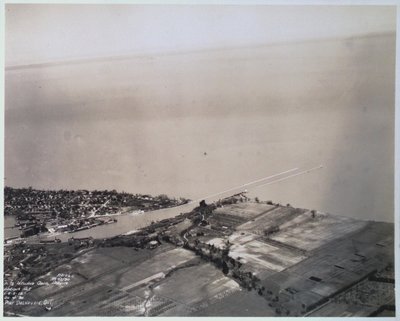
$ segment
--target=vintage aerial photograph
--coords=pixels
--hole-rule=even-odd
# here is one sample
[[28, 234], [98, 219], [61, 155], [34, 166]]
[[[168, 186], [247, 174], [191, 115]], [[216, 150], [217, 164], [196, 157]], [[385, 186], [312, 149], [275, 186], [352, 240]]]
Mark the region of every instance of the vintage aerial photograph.
[[396, 7], [371, 5], [242, 5], [48, 4], [5, 4], [4, 100], [3, 307], [3, 317], [162, 316], [219, 317], [395, 317], [394, 170], [396, 26]]

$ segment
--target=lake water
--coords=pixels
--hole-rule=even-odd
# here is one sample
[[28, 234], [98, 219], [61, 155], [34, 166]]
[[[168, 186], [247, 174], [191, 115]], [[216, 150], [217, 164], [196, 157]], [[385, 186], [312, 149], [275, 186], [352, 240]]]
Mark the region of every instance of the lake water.
[[[322, 164], [324, 169], [270, 185], [249, 189], [250, 196], [351, 217], [394, 222], [394, 92], [395, 34], [385, 34], [365, 37], [237, 49], [196, 52], [178, 55], [150, 56], [142, 58], [100, 60], [95, 62], [10, 70], [5, 75], [6, 100], [5, 109], [5, 182], [7, 186], [52, 189], [105, 189], [156, 195], [160, 194], [197, 199], [296, 167], [307, 168]], [[140, 220], [154, 220], [144, 214]], [[136, 223], [126, 229], [137, 229]]]

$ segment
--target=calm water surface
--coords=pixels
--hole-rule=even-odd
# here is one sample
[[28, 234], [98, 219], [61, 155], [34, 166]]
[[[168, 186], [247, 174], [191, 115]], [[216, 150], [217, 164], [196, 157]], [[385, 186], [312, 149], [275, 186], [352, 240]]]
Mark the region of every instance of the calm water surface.
[[[359, 38], [193, 53], [182, 55], [153, 56], [139, 59], [113, 60], [6, 71], [5, 154], [5, 185], [16, 187], [30, 186], [47, 189], [112, 189], [135, 193], [163, 194], [196, 199], [296, 167], [307, 168], [323, 164], [324, 169], [271, 185], [249, 189], [250, 196], [362, 219], [393, 221], [394, 125], [394, 88], [395, 36], [391, 34]], [[165, 212], [121, 217], [119, 225], [127, 232], [148, 223], [156, 217], [167, 217], [176, 211], [171, 209]], [[95, 233], [105, 234], [118, 227], [112, 225], [98, 228]]]

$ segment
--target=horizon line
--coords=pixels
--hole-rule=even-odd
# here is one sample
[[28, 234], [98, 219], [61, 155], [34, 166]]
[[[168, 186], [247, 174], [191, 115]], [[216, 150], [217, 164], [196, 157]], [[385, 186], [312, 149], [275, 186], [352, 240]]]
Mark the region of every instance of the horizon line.
[[156, 57], [170, 56], [211, 52], [257, 48], [292, 44], [293, 45], [305, 43], [312, 43], [342, 40], [350, 40], [353, 38], [367, 38], [381, 36], [396, 35], [396, 30], [386, 31], [370, 33], [355, 34], [342, 37], [308, 38], [302, 40], [284, 41], [277, 41], [269, 43], [261, 43], [249, 45], [242, 45], [226, 47], [213, 47], [190, 49], [179, 51], [174, 50], [160, 51], [160, 49], [150, 50], [147, 52], [133, 52], [116, 55], [93, 56], [93, 57], [70, 58], [61, 60], [56, 60], [44, 62], [31, 63], [8, 65], [10, 66], [4, 65], [4, 70], [8, 71], [39, 68], [44, 67], [55, 67], [57, 66], [100, 62], [103, 61], [115, 61], [137, 59], [153, 59]]

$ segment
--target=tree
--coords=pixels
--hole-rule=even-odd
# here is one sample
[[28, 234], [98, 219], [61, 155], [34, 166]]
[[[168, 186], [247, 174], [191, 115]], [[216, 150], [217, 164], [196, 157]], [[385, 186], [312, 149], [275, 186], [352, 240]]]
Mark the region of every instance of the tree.
[[223, 259], [222, 264], [222, 271], [226, 276], [229, 272], [229, 268], [225, 261]]
[[157, 199], [162, 202], [166, 202], [170, 200], [169, 199], [167, 195], [165, 194], [161, 194], [157, 196]]

